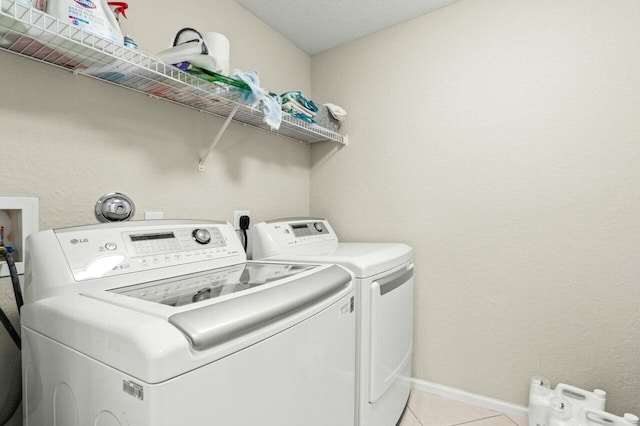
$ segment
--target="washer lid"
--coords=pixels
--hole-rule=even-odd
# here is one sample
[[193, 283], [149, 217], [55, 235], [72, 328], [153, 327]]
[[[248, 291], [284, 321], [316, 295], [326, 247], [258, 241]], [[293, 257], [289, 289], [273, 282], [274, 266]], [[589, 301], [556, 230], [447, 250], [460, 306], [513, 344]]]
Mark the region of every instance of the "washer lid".
[[316, 268], [316, 265], [305, 265], [270, 263], [244, 263], [224, 268], [219, 268], [197, 273], [174, 277], [108, 290], [110, 292], [164, 305], [176, 307], [194, 304], [211, 299], [215, 299], [261, 286]]
[[290, 316], [322, 301], [342, 293], [350, 287], [351, 277], [345, 270], [336, 266], [330, 266], [304, 278], [285, 283], [260, 292], [251, 293], [241, 297], [231, 299], [219, 304], [208, 305], [175, 314], [169, 317], [169, 322], [184, 333], [195, 350], [202, 351], [244, 336], [277, 322], [286, 316]]

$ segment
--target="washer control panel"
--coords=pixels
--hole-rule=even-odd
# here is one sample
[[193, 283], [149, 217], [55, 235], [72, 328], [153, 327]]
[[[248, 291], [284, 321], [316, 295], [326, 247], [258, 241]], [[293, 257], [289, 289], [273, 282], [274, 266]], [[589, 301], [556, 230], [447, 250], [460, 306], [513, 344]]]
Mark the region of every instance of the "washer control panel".
[[61, 231], [56, 233], [64, 254], [76, 281], [98, 278], [202, 261], [210, 261], [236, 256], [244, 257], [243, 249], [232, 226], [228, 224], [205, 224], [189, 226], [160, 226], [156, 228], [148, 226], [131, 227], [125, 228], [92, 226]]
[[135, 256], [141, 256], [188, 250], [197, 250], [205, 248], [214, 248], [225, 247], [227, 244], [219, 228], [215, 227], [212, 228], [180, 229], [157, 232], [147, 232], [143, 233], [129, 232], [123, 232], [123, 239], [129, 250]]

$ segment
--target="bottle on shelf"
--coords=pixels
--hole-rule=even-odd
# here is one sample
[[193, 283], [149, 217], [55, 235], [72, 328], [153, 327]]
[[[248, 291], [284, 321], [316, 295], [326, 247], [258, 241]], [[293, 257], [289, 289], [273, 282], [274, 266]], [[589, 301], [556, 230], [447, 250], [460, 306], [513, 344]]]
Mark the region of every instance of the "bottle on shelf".
[[95, 34], [113, 43], [122, 45], [124, 42], [122, 34], [115, 16], [112, 12], [106, 0], [48, 0], [46, 10], [47, 13], [72, 26]]

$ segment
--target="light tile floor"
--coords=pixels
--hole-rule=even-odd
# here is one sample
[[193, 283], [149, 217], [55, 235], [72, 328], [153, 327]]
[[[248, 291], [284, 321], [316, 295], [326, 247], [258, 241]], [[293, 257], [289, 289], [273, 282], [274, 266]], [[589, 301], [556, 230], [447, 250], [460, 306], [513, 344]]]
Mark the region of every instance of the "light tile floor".
[[456, 425], [475, 426], [529, 426], [526, 418], [513, 416], [455, 401], [418, 391], [412, 390], [406, 410], [397, 426], [452, 426]]

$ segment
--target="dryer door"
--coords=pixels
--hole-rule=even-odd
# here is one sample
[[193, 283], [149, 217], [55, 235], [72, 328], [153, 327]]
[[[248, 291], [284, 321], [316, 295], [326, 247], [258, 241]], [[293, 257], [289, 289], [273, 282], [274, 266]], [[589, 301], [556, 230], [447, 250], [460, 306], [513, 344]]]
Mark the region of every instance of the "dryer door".
[[370, 288], [370, 352], [369, 403], [375, 403], [395, 381], [404, 369], [407, 363], [411, 362], [412, 350], [413, 322], [413, 264], [409, 264], [372, 282]]

